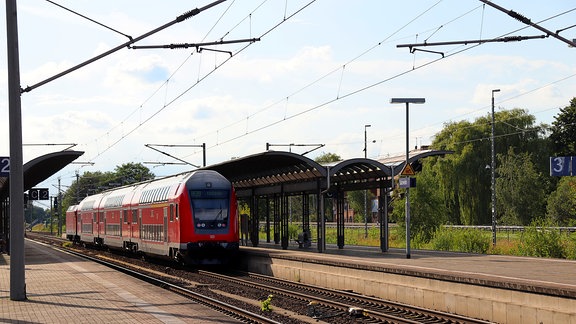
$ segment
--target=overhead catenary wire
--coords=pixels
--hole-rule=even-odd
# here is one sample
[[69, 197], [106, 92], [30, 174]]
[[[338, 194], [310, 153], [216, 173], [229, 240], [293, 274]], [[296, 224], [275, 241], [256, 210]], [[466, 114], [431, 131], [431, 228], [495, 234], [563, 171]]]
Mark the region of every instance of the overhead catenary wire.
[[[170, 106], [171, 102], [165, 102], [164, 106], [161, 108], [163, 109], [169, 106]], [[290, 96], [286, 96], [281, 99], [281, 101], [286, 101], [287, 103]], [[339, 66], [337, 70], [338, 70], [342, 69], [342, 73], [344, 73], [344, 69], [345, 65], [340, 65], [342, 66]], [[334, 101], [333, 100], [329, 102], [327, 102], [319, 105], [317, 106], [321, 107], [330, 103]], [[355, 92], [356, 93], [360, 92], [369, 88], [371, 86], [369, 86], [367, 87]], [[140, 124], [141, 125], [145, 124], [149, 119], [148, 119], [141, 121]], [[340, 98], [340, 91], [341, 83], [340, 83], [337, 97]], [[288, 117], [288, 119], [292, 118], [291, 116], [287, 116], [285, 115], [283, 119], [287, 119], [285, 118]], [[379, 82], [372, 86], [375, 86], [383, 82]], [[218, 144], [222, 144], [226, 142], [219, 142], [217, 141]], [[249, 119], [251, 115], [249, 115], [245, 120]], [[219, 129], [220, 133], [224, 127]], [[298, 115], [300, 115], [305, 113], [308, 111], [302, 113]], [[200, 78], [199, 77], [198, 82], [200, 82]], [[346, 96], [342, 96], [343, 99]], [[311, 109], [307, 111], [315, 110]], [[191, 88], [195, 86], [194, 84]], [[247, 126], [247, 130], [248, 132], [248, 128]], [[188, 57], [189, 58], [192, 54]], [[385, 79], [384, 82], [386, 81]], [[241, 122], [243, 121], [238, 121]]]
[[[341, 96], [339, 94], [337, 99], [328, 101], [314, 106], [308, 109], [292, 115], [286, 115], [279, 120], [262, 126], [251, 131], [246, 128], [246, 132], [244, 134], [224, 140], [218, 139], [215, 145], [207, 147], [209, 148], [213, 148], [220, 145], [225, 144], [248, 135], [276, 125], [283, 121], [292, 119], [301, 115], [325, 106], [337, 100], [345, 98], [379, 85], [385, 82], [395, 79], [412, 71], [429, 65], [438, 61], [440, 59], [437, 59], [415, 68], [411, 70], [408, 70], [388, 78], [362, 88], [356, 90]], [[312, 86], [315, 83], [338, 70], [342, 69], [342, 66], [341, 66], [322, 77], [309, 84], [303, 88], [280, 100], [251, 115], [246, 118], [222, 127], [215, 131], [217, 133], [233, 125], [247, 121], [252, 116], [266, 110], [280, 102], [283, 101], [308, 87]], [[374, 48], [380, 45], [399, 31], [409, 24], [408, 23], [390, 36], [354, 58], [346, 63], [346, 65], [356, 60]], [[455, 51], [446, 57], [451, 56], [476, 47], [478, 45]], [[184, 91], [186, 92], [195, 86], [196, 84]], [[526, 26], [515, 31], [521, 30], [528, 27]], [[195, 140], [203, 137], [207, 135], [202, 135]], [[427, 9], [424, 13], [431, 9], [433, 6]], [[148, 121], [150, 118], [144, 121], [144, 122]], [[504, 36], [511, 33], [508, 33], [502, 36]], [[419, 18], [423, 13], [418, 16]], [[412, 23], [416, 18], [411, 21]]]
[[118, 51], [132, 44], [148, 37], [173, 25], [181, 22], [225, 1], [227, 0], [217, 0], [201, 8], [197, 8], [187, 12], [177, 17], [173, 20], [161, 26], [130, 40], [107, 51], [72, 67], [51, 77], [50, 77], [31, 86], [21, 89], [22, 93], [31, 91], [39, 87], [90, 64]]
[[[219, 64], [213, 69], [201, 77], [199, 77], [198, 81], [187, 88], [177, 95], [163, 106], [133, 128], [119, 138], [102, 151], [95, 156], [91, 158], [91, 160], [95, 159], [103, 154], [109, 150], [121, 141], [133, 133], [160, 113], [165, 109], [177, 101], [192, 89], [198, 85], [202, 81], [207, 78], [211, 75], [230, 60], [237, 55], [253, 44], [254, 43], [249, 43], [236, 52]], [[312, 0], [303, 6], [287, 18], [281, 21], [267, 30], [258, 38], [262, 38], [277, 28], [282, 24], [299, 13], [317, 0]]]
[[81, 17], [96, 24], [123, 36], [132, 41], [133, 37], [124, 33], [121, 32], [109, 26], [99, 22], [80, 13], [50, 0], [45, 0], [48, 2], [63, 9]]

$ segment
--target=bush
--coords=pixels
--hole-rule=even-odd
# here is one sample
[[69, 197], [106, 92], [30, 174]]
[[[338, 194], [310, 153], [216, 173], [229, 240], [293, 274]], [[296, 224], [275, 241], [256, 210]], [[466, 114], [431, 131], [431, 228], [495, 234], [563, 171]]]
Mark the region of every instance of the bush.
[[576, 233], [574, 233], [566, 235], [565, 251], [566, 257], [567, 259], [576, 260]]
[[481, 232], [483, 231], [469, 229], [465, 230], [441, 228], [435, 232], [432, 241], [433, 249], [441, 251], [453, 251], [473, 253], [486, 253], [490, 246], [490, 239]]
[[466, 230], [462, 231], [459, 231], [455, 242], [456, 250], [461, 252], [476, 253], [484, 254], [488, 251], [490, 244], [490, 239], [486, 236], [479, 230]]
[[566, 258], [561, 239], [560, 231], [550, 228], [550, 224], [543, 221], [534, 221], [530, 226], [526, 227], [521, 239], [519, 250], [520, 254], [526, 256], [542, 257], [559, 258]]
[[452, 230], [447, 229], [440, 227], [434, 234], [432, 241], [433, 249], [441, 251], [451, 251], [453, 247], [454, 238], [454, 234]]

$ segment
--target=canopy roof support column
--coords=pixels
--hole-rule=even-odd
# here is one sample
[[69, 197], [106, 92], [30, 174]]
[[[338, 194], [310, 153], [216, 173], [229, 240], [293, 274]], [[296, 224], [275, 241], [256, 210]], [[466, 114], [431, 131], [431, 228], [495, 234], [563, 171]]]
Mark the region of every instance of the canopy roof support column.
[[289, 244], [289, 213], [288, 198], [282, 189], [281, 198], [281, 245], [282, 249], [287, 249]]
[[321, 188], [320, 181], [318, 179], [316, 199], [317, 203], [317, 248], [318, 252], [322, 253], [326, 250], [325, 241], [325, 233], [326, 235], [325, 226], [325, 206], [324, 195]]
[[345, 227], [344, 216], [344, 210], [345, 204], [344, 193], [342, 190], [338, 189], [335, 196], [336, 204], [336, 214], [337, 236], [337, 245], [339, 249], [343, 249], [344, 245], [344, 231]]
[[276, 194], [274, 197], [273, 215], [274, 231], [273, 235], [275, 244], [279, 244], [280, 242], [280, 211], [281, 201], [280, 196]]
[[259, 243], [259, 214], [258, 197], [254, 195], [253, 195], [250, 200], [250, 204], [251, 204], [250, 208], [252, 216], [251, 219], [252, 220], [250, 228], [250, 237], [252, 245], [252, 246], [257, 247]]
[[388, 196], [385, 186], [381, 186], [379, 190], [378, 205], [378, 217], [380, 228], [380, 246], [382, 252], [387, 252], [389, 248], [389, 244], [388, 239], [389, 235], [388, 220]]
[[265, 205], [266, 229], [266, 242], [269, 243], [271, 242], [270, 233], [270, 227], [271, 229], [270, 222], [270, 201], [269, 196], [266, 196], [265, 199]]

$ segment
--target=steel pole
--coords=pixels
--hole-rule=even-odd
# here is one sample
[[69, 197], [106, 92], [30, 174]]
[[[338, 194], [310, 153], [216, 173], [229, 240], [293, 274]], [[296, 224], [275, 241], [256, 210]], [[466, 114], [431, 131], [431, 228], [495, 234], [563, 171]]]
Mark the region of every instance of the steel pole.
[[10, 299], [17, 301], [26, 300], [24, 246], [24, 198], [23, 167], [22, 136], [21, 100], [20, 91], [19, 58], [18, 35], [17, 12], [16, 0], [6, 0], [6, 7], [7, 43], [9, 106], [10, 168], [9, 180], [10, 202], [10, 235], [9, 239], [10, 251]]
[[[368, 238], [368, 220], [367, 201], [367, 191], [365, 188], [364, 193], [364, 203], [365, 223], [365, 238]], [[372, 126], [370, 125], [365, 125], [364, 128], [365, 129], [364, 134], [364, 157], [366, 160], [367, 156], [367, 128]]]
[[[409, 190], [409, 185], [406, 189], [405, 215], [406, 214], [405, 218], [406, 224], [406, 258], [409, 259], [411, 258], [410, 245], [410, 213]], [[409, 159], [409, 102], [406, 102], [406, 156], [405, 167], [407, 167]]]
[[495, 131], [494, 98], [494, 93], [501, 91], [498, 89], [494, 89], [496, 90], [492, 90], [491, 107], [491, 206], [492, 228], [492, 242], [494, 247], [496, 244], [496, 198], [495, 175], [495, 170], [496, 166], [495, 157]]

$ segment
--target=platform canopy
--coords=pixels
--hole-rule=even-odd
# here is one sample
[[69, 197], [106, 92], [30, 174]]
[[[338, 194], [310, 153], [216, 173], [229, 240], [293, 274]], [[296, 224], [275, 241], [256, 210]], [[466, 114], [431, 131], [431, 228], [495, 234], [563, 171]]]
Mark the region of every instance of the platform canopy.
[[[67, 150], [47, 154], [34, 159], [28, 162], [23, 165], [23, 171], [24, 191], [28, 190], [45, 180], [84, 154], [84, 152]], [[0, 177], [0, 201], [5, 200], [9, 195], [9, 178], [4, 177]]]
[[[399, 157], [391, 158], [385, 161], [380, 161], [364, 158], [357, 158], [325, 164], [320, 164], [304, 156], [289, 152], [277, 151], [268, 151], [231, 160], [202, 168], [217, 171], [231, 181], [236, 189], [239, 197], [244, 197], [282, 193], [289, 194], [307, 192], [315, 192], [337, 186], [341, 190], [357, 190], [382, 187], [388, 185], [392, 177], [400, 173], [406, 161]], [[445, 151], [422, 150], [412, 152], [408, 163], [413, 163], [424, 157], [449, 154], [453, 152]]]

